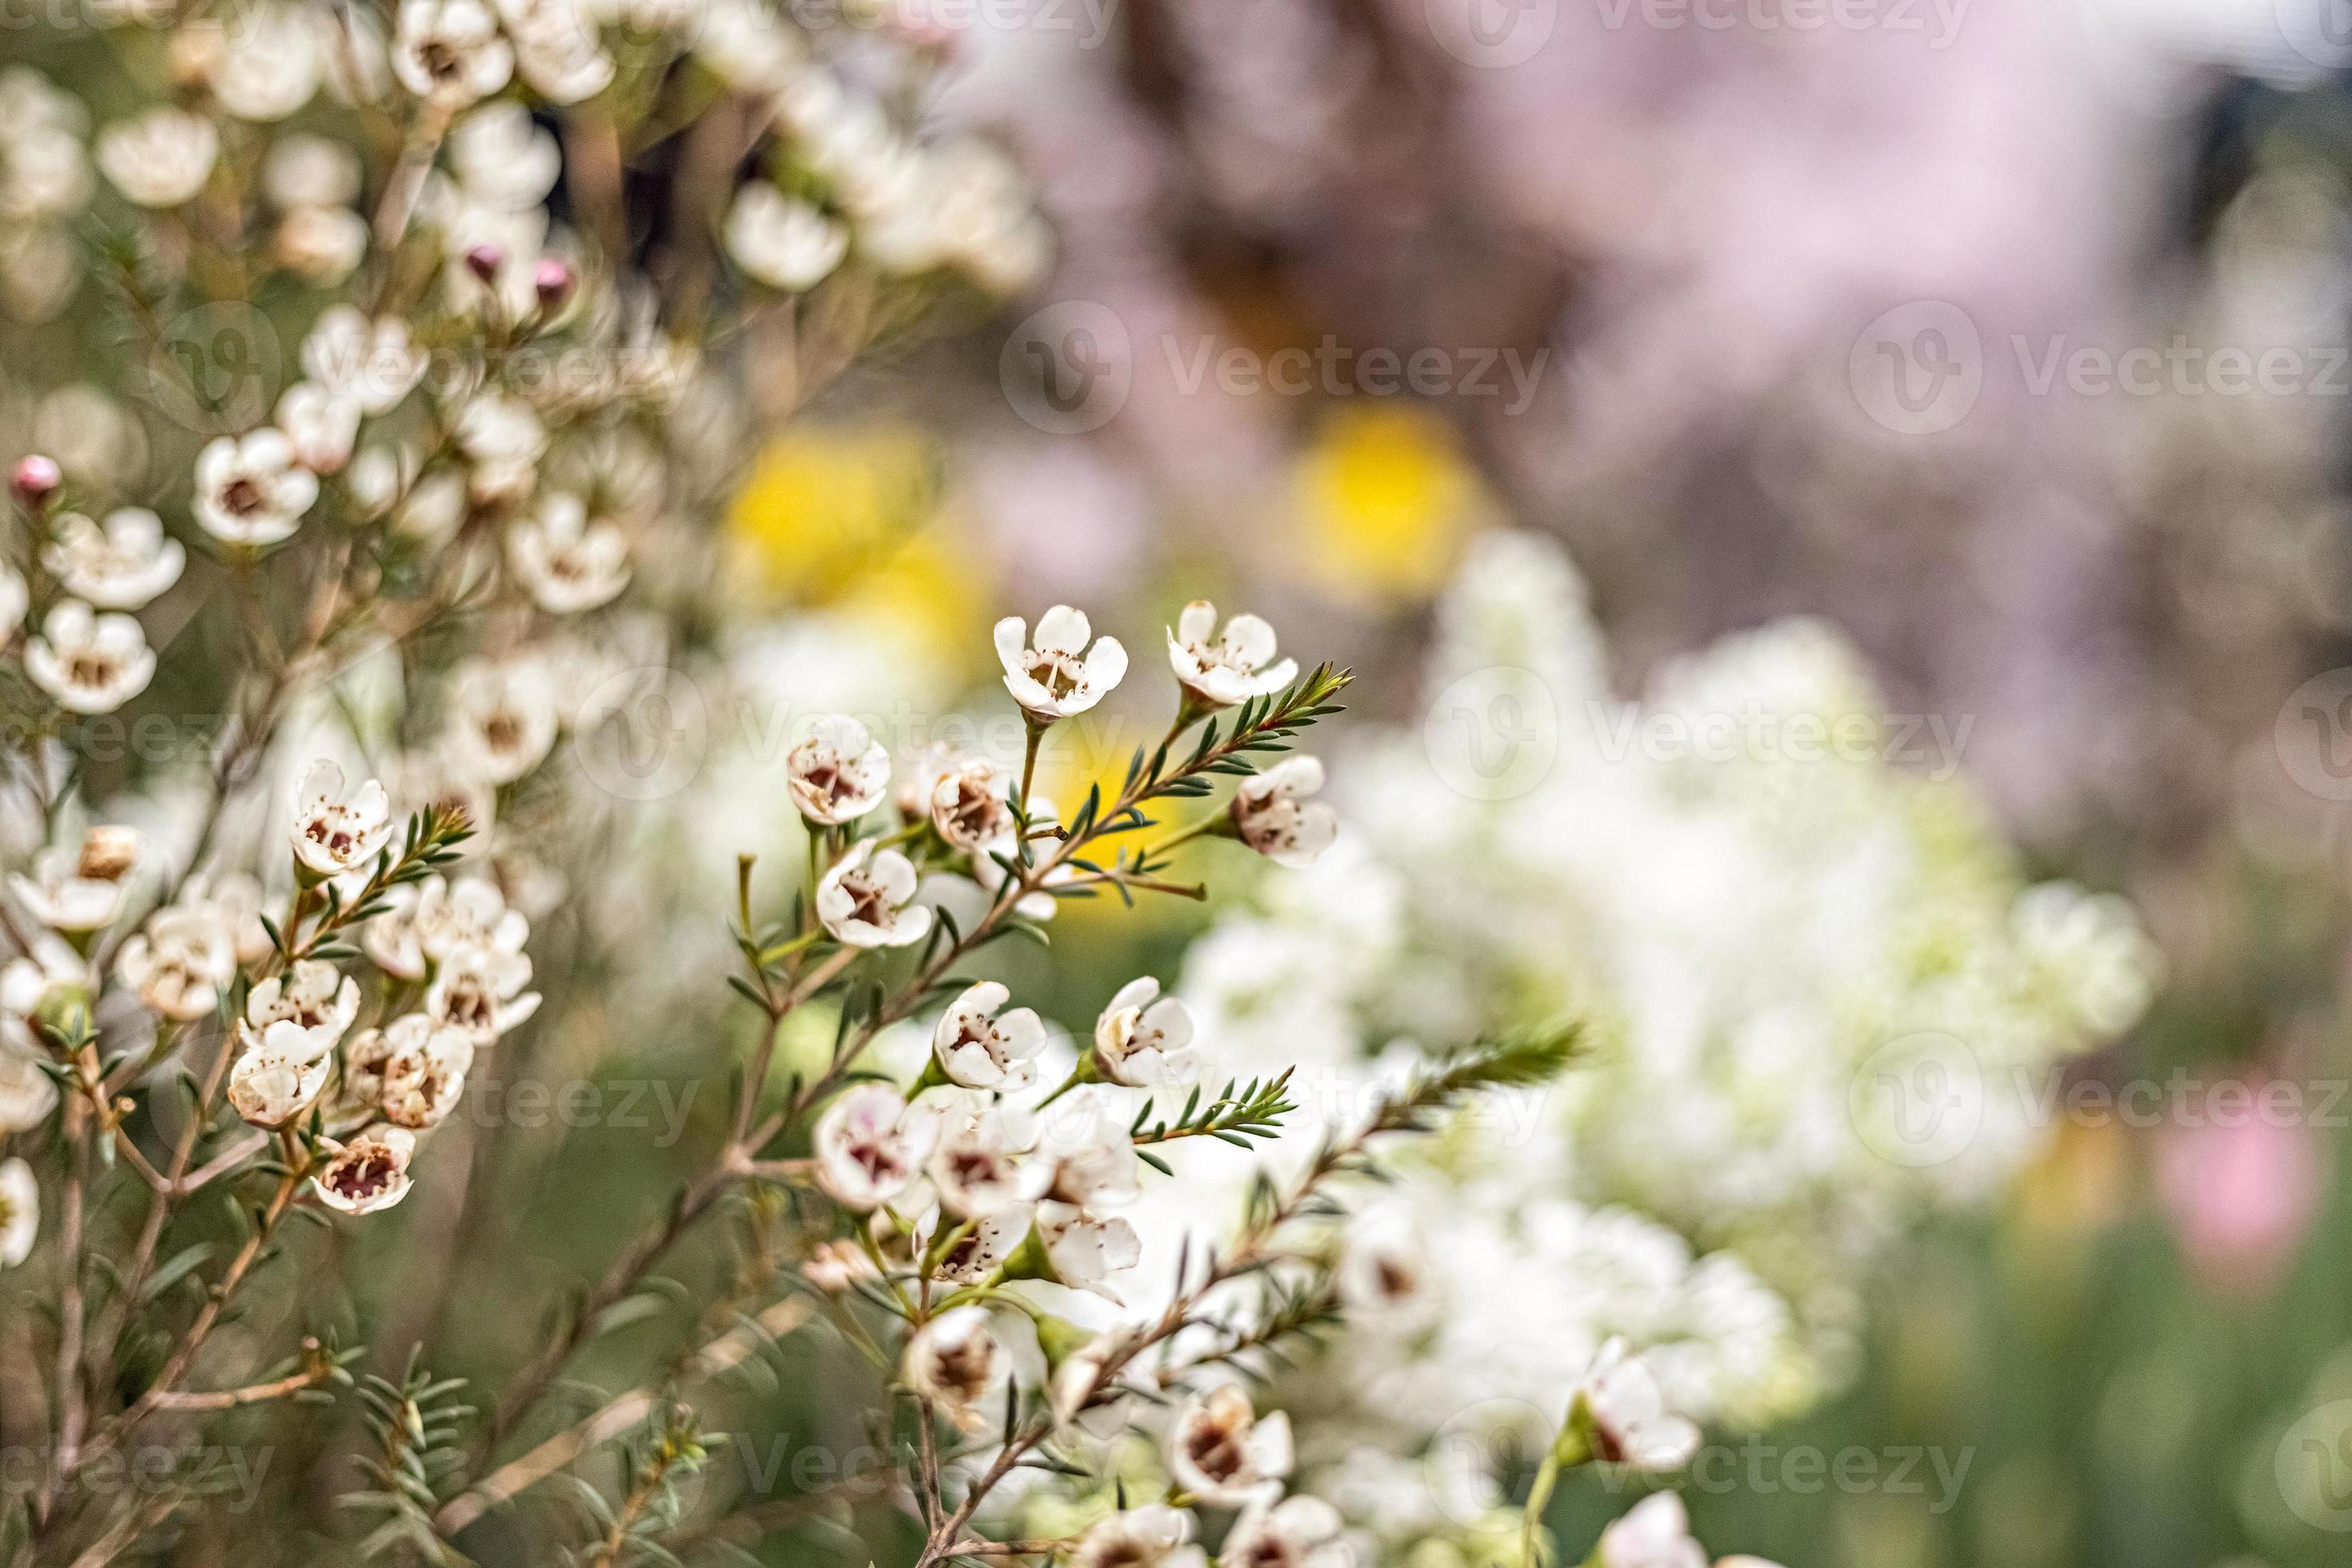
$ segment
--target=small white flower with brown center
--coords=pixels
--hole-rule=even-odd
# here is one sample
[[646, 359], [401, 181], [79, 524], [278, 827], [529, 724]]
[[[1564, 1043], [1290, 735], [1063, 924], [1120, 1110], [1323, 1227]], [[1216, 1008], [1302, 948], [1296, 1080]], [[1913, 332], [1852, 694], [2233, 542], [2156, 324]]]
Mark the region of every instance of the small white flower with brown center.
[[856, 843], [820, 881], [815, 900], [817, 915], [825, 928], [837, 941], [850, 947], [871, 948], [904, 946], [922, 940], [931, 928], [932, 911], [927, 907], [911, 903], [919, 881], [911, 862], [895, 849], [875, 852], [871, 839]]
[[82, 601], [68, 598], [56, 604], [46, 615], [41, 634], [29, 639], [24, 652], [25, 668], [31, 679], [67, 710], [88, 715], [110, 713], [144, 689], [153, 675], [157, 660], [138, 621], [120, 613], [97, 614]]
[[1051, 1175], [1040, 1184], [1043, 1196], [1092, 1211], [1125, 1206], [1139, 1195], [1138, 1164], [1128, 1119], [1112, 1107], [1100, 1086], [1082, 1086], [1036, 1113], [1041, 1130], [1035, 1157], [1047, 1164]]
[[380, 783], [371, 778], [346, 795], [344, 773], [333, 762], [322, 759], [311, 763], [297, 790], [291, 843], [300, 869], [315, 881], [341, 876], [366, 868], [389, 843], [394, 832], [386, 793]]
[[105, 175], [132, 204], [152, 209], [168, 209], [186, 203], [202, 191], [220, 150], [218, 131], [208, 118], [170, 106], [155, 108], [132, 120], [113, 122], [100, 132], [94, 146], [95, 160]]
[[1177, 998], [1160, 996], [1159, 981], [1144, 975], [1123, 985], [1098, 1017], [1094, 1035], [1096, 1065], [1105, 1079], [1133, 1088], [1190, 1083], [1197, 1079], [1201, 1067], [1192, 1045], [1195, 1026], [1187, 1007]]
[[837, 268], [848, 251], [849, 229], [806, 203], [789, 196], [764, 181], [755, 181], [739, 190], [727, 220], [725, 237], [728, 252], [749, 276], [781, 291], [798, 292], [812, 288]]
[[1228, 810], [1235, 833], [1250, 847], [1279, 864], [1295, 867], [1309, 866], [1328, 848], [1337, 837], [1337, 816], [1327, 804], [1308, 799], [1323, 788], [1325, 772], [1319, 761], [1308, 755], [1287, 758], [1241, 783]]
[[845, 1207], [861, 1213], [887, 1204], [908, 1189], [920, 1173], [939, 1134], [938, 1116], [930, 1111], [908, 1106], [896, 1089], [886, 1084], [868, 1082], [855, 1085], [834, 1100], [812, 1132], [817, 1178], [824, 1191]]
[[401, 0], [391, 55], [392, 68], [399, 82], [411, 92], [447, 108], [464, 108], [499, 90], [511, 79], [515, 55], [489, 7], [479, 0]]
[[78, 849], [50, 848], [36, 858], [33, 877], [11, 874], [9, 889], [33, 917], [54, 931], [76, 933], [94, 931], [111, 922], [120, 910], [139, 855], [139, 835], [129, 826], [100, 825], [88, 828]]
[[357, 980], [341, 973], [331, 961], [306, 959], [296, 962], [285, 974], [270, 976], [255, 985], [247, 999], [246, 1020], [266, 1047], [307, 1062], [330, 1053], [356, 1018], [360, 1002]]
[[320, 44], [310, 16], [299, 7], [277, 3], [239, 6], [227, 31], [222, 52], [208, 72], [214, 94], [230, 113], [248, 121], [271, 122], [285, 119], [305, 106], [317, 91], [323, 69]]
[[109, 514], [103, 527], [80, 513], [68, 513], [57, 519], [54, 540], [42, 551], [42, 561], [69, 592], [100, 609], [125, 611], [139, 609], [173, 586], [184, 569], [185, 551], [179, 542], [167, 538], [154, 511], [124, 507]]
[[165, 1018], [186, 1023], [211, 1014], [238, 969], [235, 943], [226, 922], [213, 910], [200, 905], [166, 907], [149, 919], [143, 931], [124, 942], [114, 964], [118, 978], [136, 991], [144, 1005]]
[[1074, 1205], [1046, 1201], [1036, 1205], [1035, 1230], [1055, 1279], [1065, 1287], [1090, 1291], [1116, 1303], [1121, 1300], [1108, 1283], [1110, 1277], [1134, 1268], [1141, 1258], [1140, 1241], [1130, 1222], [1123, 1216], [1098, 1217]]
[[989, 1426], [994, 1415], [983, 1407], [1006, 1384], [1011, 1373], [1010, 1358], [992, 1331], [986, 1309], [967, 1304], [939, 1314], [909, 1338], [903, 1358], [901, 1375], [906, 1386], [966, 1432], [978, 1432]]
[[197, 457], [193, 508], [197, 521], [211, 535], [231, 544], [256, 549], [290, 538], [318, 498], [318, 478], [299, 462], [293, 442], [280, 430], [265, 426], [240, 438], [220, 437], [208, 444]]
[[955, 848], [977, 854], [1002, 841], [1010, 841], [1017, 827], [1008, 799], [1013, 784], [1012, 773], [986, 758], [967, 758], [940, 773], [932, 783], [927, 800], [929, 816], [941, 838]]
[[548, 438], [543, 424], [528, 404], [496, 392], [475, 395], [460, 415], [455, 435], [456, 446], [468, 462], [467, 489], [475, 500], [488, 503], [517, 501], [528, 497], [536, 485], [539, 460], [546, 451]]
[[614, 59], [600, 47], [596, 29], [579, 0], [498, 0], [498, 8], [515, 47], [519, 75], [541, 96], [556, 104], [575, 104], [603, 90], [614, 78]]
[[1262, 1502], [1245, 1511], [1229, 1534], [1218, 1557], [1219, 1568], [1352, 1568], [1354, 1553], [1344, 1539], [1342, 1517], [1331, 1504], [1317, 1497], [1297, 1494], [1270, 1507]]
[[1005, 688], [1034, 724], [1043, 725], [1088, 710], [1122, 680], [1129, 661], [1123, 647], [1113, 637], [1091, 639], [1091, 626], [1083, 611], [1059, 605], [1040, 616], [1033, 646], [1024, 619], [1014, 616], [997, 622], [993, 640], [1003, 668]]
[[325, 310], [303, 342], [300, 358], [308, 379], [366, 415], [381, 415], [396, 406], [420, 380], [426, 367], [426, 354], [412, 343], [406, 322], [394, 315], [372, 321], [354, 307], [343, 303]]
[[835, 714], [816, 717], [807, 736], [786, 757], [786, 786], [795, 806], [807, 820], [824, 826], [838, 826], [857, 821], [877, 807], [887, 795], [890, 769], [887, 749], [872, 739], [866, 726], [852, 716]]
[[938, 1264], [940, 1277], [961, 1284], [977, 1284], [985, 1281], [1013, 1257], [1031, 1230], [1032, 1210], [1027, 1204], [1016, 1204], [971, 1222], [968, 1230], [949, 1247]]
[[1621, 1336], [1603, 1344], [1574, 1391], [1564, 1442], [1579, 1438], [1593, 1458], [1652, 1472], [1680, 1468], [1696, 1451], [1702, 1436], [1695, 1423], [1669, 1410], [1655, 1374], [1642, 1357], [1633, 1353]]
[[618, 525], [606, 519], [589, 520], [584, 501], [575, 495], [561, 494], [546, 498], [536, 512], [518, 519], [505, 531], [506, 555], [512, 573], [539, 608], [551, 615], [573, 615], [605, 605], [624, 592], [632, 575], [628, 540]]
[[[1192, 1512], [1162, 1503], [1144, 1505], [1111, 1514], [1088, 1528], [1069, 1552], [1069, 1568], [1202, 1568], [1205, 1560], [1200, 1548], [1192, 1542], [1195, 1526]], [[1065, 1367], [1078, 1363], [1076, 1355]]]
[[444, 739], [445, 754], [460, 773], [493, 784], [511, 784], [532, 771], [549, 755], [558, 736], [560, 719], [552, 681], [536, 659], [470, 660], [453, 674], [450, 686], [451, 724]]
[[232, 1107], [242, 1120], [256, 1127], [273, 1130], [286, 1126], [302, 1116], [323, 1090], [333, 1065], [332, 1050], [314, 1056], [301, 1055], [299, 1047], [307, 1043], [297, 1035], [281, 1035], [281, 1044], [271, 1044], [240, 1022], [234, 1041], [238, 1053], [231, 1067], [227, 1092]]
[[535, 1015], [541, 1001], [540, 993], [525, 991], [533, 971], [528, 955], [486, 945], [459, 946], [443, 958], [423, 1001], [424, 1012], [437, 1022], [464, 1031], [479, 1048], [488, 1047]]
[[1381, 1204], [1365, 1208], [1349, 1217], [1337, 1271], [1338, 1287], [1353, 1325], [1408, 1332], [1425, 1326], [1442, 1304], [1427, 1245], [1407, 1209], [1401, 1204]]
[[1707, 1558], [1704, 1548], [1690, 1534], [1686, 1511], [1679, 1497], [1671, 1492], [1659, 1492], [1643, 1500], [1603, 1531], [1593, 1557], [1597, 1568], [1706, 1568]]
[[340, 1146], [313, 1179], [318, 1198], [328, 1206], [348, 1215], [363, 1215], [395, 1205], [405, 1196], [411, 1185], [409, 1168], [415, 1146], [415, 1135], [404, 1127], [371, 1126]]
[[190, 876], [183, 885], [178, 901], [182, 907], [207, 910], [219, 919], [230, 934], [237, 963], [247, 965], [257, 963], [276, 949], [263, 920], [264, 894], [259, 881], [247, 873], [233, 872], [215, 877], [201, 873]]
[[466, 1033], [423, 1014], [408, 1014], [382, 1028], [363, 1030], [346, 1046], [342, 1099], [352, 1108], [402, 1127], [420, 1131], [437, 1125], [457, 1103], [475, 1055], [475, 1044]]
[[39, 1225], [39, 1196], [37, 1184], [28, 1164], [19, 1157], [0, 1163], [0, 1268], [20, 1266], [29, 1256], [37, 1238]]
[[1034, 1011], [1026, 1007], [1000, 1012], [1010, 998], [1009, 989], [993, 981], [974, 984], [949, 1005], [934, 1029], [933, 1050], [941, 1070], [951, 1082], [969, 1089], [1007, 1090], [1025, 1086], [1035, 1079], [1035, 1058], [1046, 1040], [1043, 1025]]
[[1196, 1498], [1224, 1507], [1241, 1507], [1277, 1494], [1293, 1464], [1293, 1446], [1287, 1415], [1278, 1411], [1261, 1420], [1255, 1415], [1248, 1392], [1228, 1384], [1186, 1402], [1171, 1423], [1167, 1442], [1167, 1465], [1175, 1486]]
[[1237, 615], [1227, 620], [1221, 637], [1217, 635], [1214, 606], [1205, 600], [1187, 604], [1169, 637], [1169, 656], [1178, 679], [1198, 707], [1220, 709], [1280, 690], [1296, 679], [1297, 663], [1287, 658], [1276, 662], [1276, 638], [1271, 625], [1255, 615]]
[[981, 1218], [1003, 1212], [1034, 1196], [1032, 1171], [1025, 1169], [1021, 1155], [1028, 1141], [1026, 1130], [1001, 1110], [992, 1107], [950, 1123], [937, 1143], [929, 1162], [929, 1173], [941, 1207], [957, 1220]]

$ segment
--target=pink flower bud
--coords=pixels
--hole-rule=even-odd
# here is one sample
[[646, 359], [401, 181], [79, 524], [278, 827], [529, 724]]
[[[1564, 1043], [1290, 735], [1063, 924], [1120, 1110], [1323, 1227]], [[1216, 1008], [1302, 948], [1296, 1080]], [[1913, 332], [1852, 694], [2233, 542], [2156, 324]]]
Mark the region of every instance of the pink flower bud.
[[543, 257], [535, 266], [533, 279], [537, 298], [543, 308], [551, 310], [561, 307], [572, 293], [576, 280], [571, 267], [562, 259]]
[[503, 247], [491, 244], [485, 243], [474, 246], [465, 252], [464, 260], [469, 270], [486, 285], [492, 284], [506, 258]]
[[33, 454], [21, 458], [12, 473], [11, 489], [20, 503], [33, 511], [42, 510], [62, 485], [62, 476], [58, 465], [46, 455]]

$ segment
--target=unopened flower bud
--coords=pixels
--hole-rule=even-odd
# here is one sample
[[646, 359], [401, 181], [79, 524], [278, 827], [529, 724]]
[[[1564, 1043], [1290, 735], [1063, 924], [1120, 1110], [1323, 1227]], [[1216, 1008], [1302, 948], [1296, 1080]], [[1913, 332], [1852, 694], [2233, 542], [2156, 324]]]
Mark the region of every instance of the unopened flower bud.
[[17, 500], [27, 509], [37, 512], [44, 509], [62, 485], [62, 473], [55, 460], [42, 454], [31, 454], [21, 459], [12, 472], [11, 488]]
[[469, 270], [485, 285], [492, 284], [506, 258], [503, 247], [491, 244], [484, 243], [471, 247], [465, 252], [464, 260]]
[[536, 296], [542, 308], [551, 310], [558, 310], [570, 297], [577, 280], [571, 267], [560, 258], [544, 258], [536, 264], [533, 276]]

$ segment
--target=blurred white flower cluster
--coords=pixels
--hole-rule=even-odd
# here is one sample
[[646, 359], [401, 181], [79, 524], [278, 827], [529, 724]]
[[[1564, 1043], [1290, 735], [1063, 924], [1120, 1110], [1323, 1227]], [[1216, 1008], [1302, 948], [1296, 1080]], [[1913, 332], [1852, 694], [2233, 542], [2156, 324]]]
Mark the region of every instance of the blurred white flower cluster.
[[[2126, 905], [2067, 885], [2021, 886], [2005, 846], [1965, 787], [1901, 765], [1899, 731], [1850, 648], [1822, 625], [1795, 621], [1739, 637], [1664, 670], [1639, 705], [1611, 697], [1601, 642], [1572, 565], [1535, 536], [1500, 532], [1478, 542], [1441, 608], [1421, 729], [1365, 736], [1347, 758], [1339, 847], [1221, 922], [1193, 948], [1181, 985], [1220, 1065], [1260, 1072], [1296, 1063], [1301, 1103], [1339, 1112], [1402, 1056], [1515, 1021], [1571, 1016], [1588, 1031], [1582, 1068], [1522, 1100], [1488, 1105], [1430, 1150], [1432, 1159], [1349, 1239], [1397, 1302], [1395, 1331], [1357, 1329], [1349, 1373], [1328, 1430], [1302, 1434], [1304, 1450], [1338, 1460], [1331, 1495], [1363, 1500], [1362, 1518], [1400, 1539], [1474, 1512], [1483, 1487], [1458, 1442], [1434, 1441], [1422, 1462], [1452, 1473], [1403, 1489], [1381, 1482], [1421, 1435], [1460, 1437], [1553, 1420], [1575, 1365], [1612, 1333], [1644, 1347], [1675, 1407], [1705, 1419], [1758, 1422], [1803, 1407], [1848, 1368], [1863, 1270], [1907, 1214], [1986, 1191], [2032, 1151], [2056, 1063], [2130, 1026], [2152, 993], [2157, 959]], [[1380, 1417], [1422, 1412], [1402, 1433]]]

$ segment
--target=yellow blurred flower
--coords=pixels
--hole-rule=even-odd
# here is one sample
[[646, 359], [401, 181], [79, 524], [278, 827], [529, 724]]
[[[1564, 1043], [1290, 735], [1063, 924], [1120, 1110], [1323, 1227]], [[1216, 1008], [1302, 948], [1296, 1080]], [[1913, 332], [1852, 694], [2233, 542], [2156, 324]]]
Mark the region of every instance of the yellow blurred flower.
[[1465, 537], [1484, 508], [1484, 492], [1450, 426], [1409, 404], [1385, 403], [1344, 407], [1330, 417], [1298, 465], [1298, 496], [1312, 560], [1335, 588], [1352, 597], [1383, 604], [1424, 598], [1444, 584]]
[[863, 427], [807, 427], [783, 437], [763, 452], [730, 507], [728, 528], [745, 595], [761, 603], [836, 606], [871, 611], [918, 629], [934, 657], [951, 668], [971, 664], [985, 647], [985, 578], [973, 571], [971, 554], [950, 546], [940, 492], [937, 454], [927, 438], [911, 426], [887, 425]]

